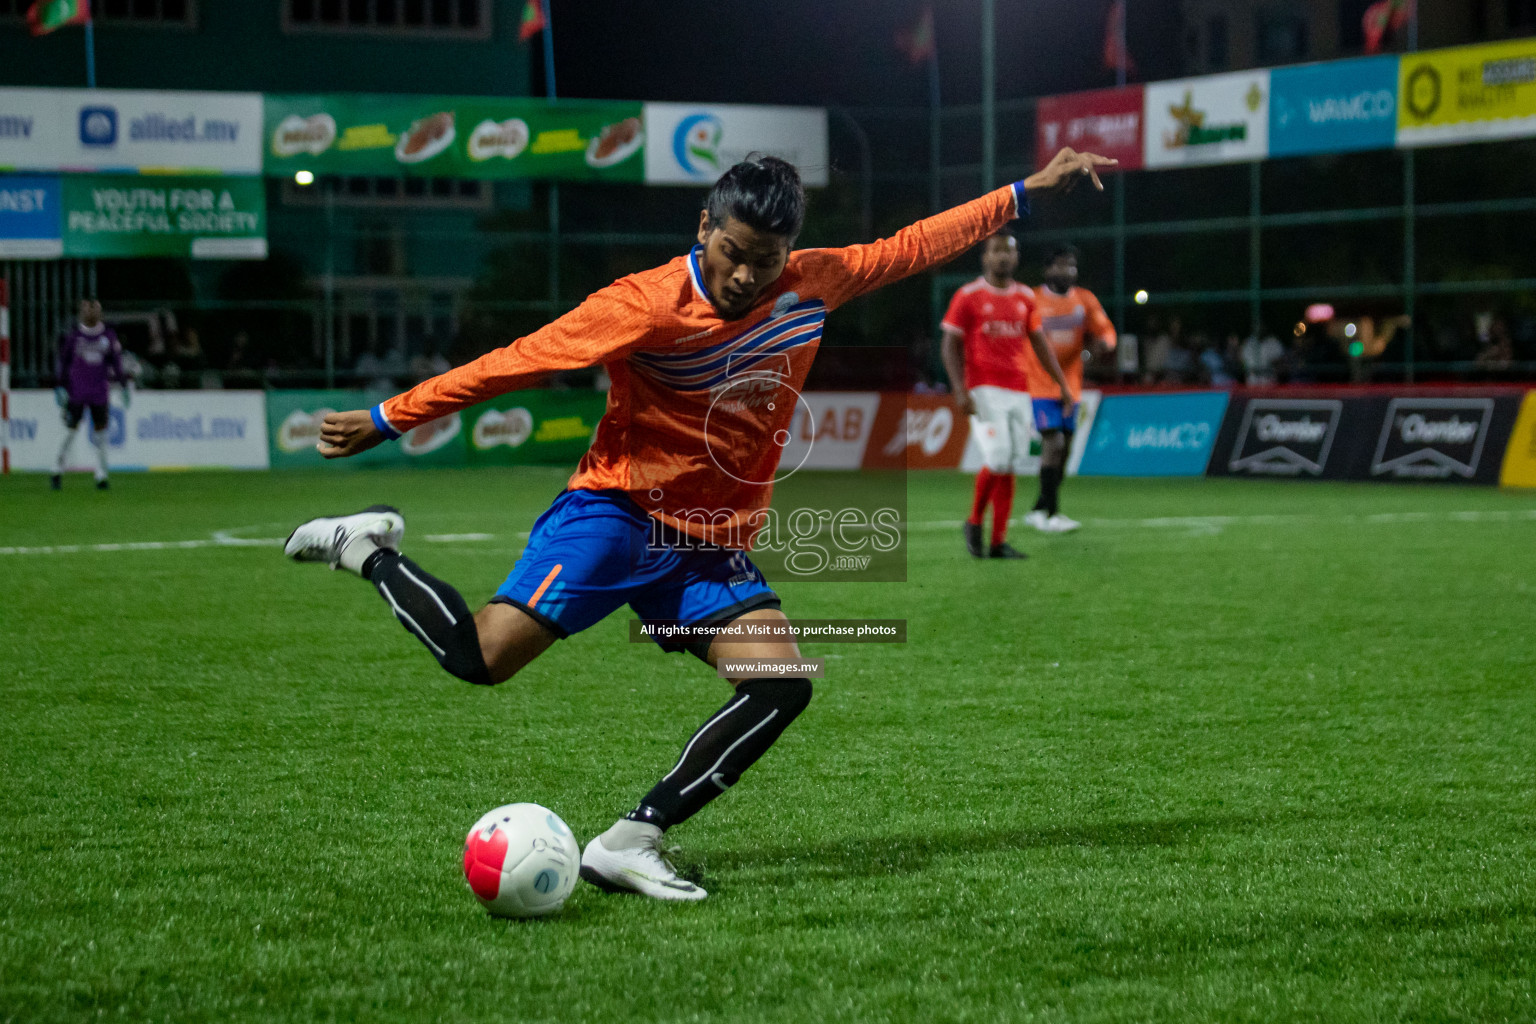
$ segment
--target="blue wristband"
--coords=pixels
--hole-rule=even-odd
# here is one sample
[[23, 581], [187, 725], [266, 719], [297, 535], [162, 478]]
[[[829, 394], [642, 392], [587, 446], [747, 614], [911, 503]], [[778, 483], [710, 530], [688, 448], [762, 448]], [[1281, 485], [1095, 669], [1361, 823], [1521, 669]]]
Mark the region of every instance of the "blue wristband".
[[1014, 193], [1018, 220], [1030, 217], [1030, 205], [1027, 190], [1023, 181], [1017, 181], [1012, 186]]
[[395, 430], [384, 416], [381, 403], [370, 410], [370, 416], [375, 426], [387, 439], [394, 440], [402, 436], [400, 431]]

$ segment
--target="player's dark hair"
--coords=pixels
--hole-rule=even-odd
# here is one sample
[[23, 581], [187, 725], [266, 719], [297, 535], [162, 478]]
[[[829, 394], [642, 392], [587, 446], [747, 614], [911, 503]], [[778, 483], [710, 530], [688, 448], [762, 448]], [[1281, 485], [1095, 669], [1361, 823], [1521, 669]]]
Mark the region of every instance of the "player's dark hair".
[[997, 231], [987, 238], [986, 243], [990, 243], [992, 239], [1004, 239], [1017, 245], [1017, 236], [1011, 231], [1005, 228]]
[[805, 213], [805, 195], [799, 174], [794, 165], [780, 158], [752, 153], [743, 161], [733, 166], [715, 183], [705, 202], [711, 227], [722, 227], [731, 216], [756, 230], [785, 237], [792, 246], [802, 227]]
[[1047, 251], [1044, 265], [1048, 267], [1061, 259], [1069, 257], [1075, 260], [1080, 260], [1080, 252], [1076, 246], [1069, 243], [1060, 243], [1050, 247]]

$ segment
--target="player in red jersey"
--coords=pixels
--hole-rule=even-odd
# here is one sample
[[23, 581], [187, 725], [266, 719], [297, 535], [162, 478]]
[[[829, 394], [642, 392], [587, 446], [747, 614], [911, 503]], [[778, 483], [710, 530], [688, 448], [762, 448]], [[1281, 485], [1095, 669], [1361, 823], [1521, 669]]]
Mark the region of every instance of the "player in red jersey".
[[[1015, 475], [1025, 471], [1032, 434], [1030, 423], [1032, 409], [1025, 352], [1027, 337], [1037, 359], [1057, 382], [1061, 401], [1072, 402], [1071, 389], [1044, 337], [1029, 327], [1035, 308], [1033, 290], [1013, 279], [1019, 260], [1017, 239], [1004, 230], [987, 239], [981, 256], [983, 275], [955, 292], [943, 322], [942, 356], [960, 409], [971, 417], [972, 435], [981, 447], [984, 463], [977, 477], [971, 515], [962, 528], [971, 556], [1016, 559], [1027, 557], [1005, 542], [1015, 492]], [[983, 519], [989, 504], [994, 514], [989, 547], [982, 547]]]
[[[300, 524], [284, 547], [294, 560], [327, 562], [363, 576], [447, 671], [472, 683], [493, 684], [509, 678], [558, 640], [589, 627], [627, 602], [645, 622], [684, 624], [704, 635], [698, 641], [660, 642], [665, 650], [687, 650], [714, 667], [727, 659], [800, 659], [793, 640], [736, 638], [720, 632], [739, 622], [783, 626], [778, 599], [746, 554], [765, 519], [778, 462], [828, 311], [855, 297], [947, 261], [1028, 212], [1030, 197], [1069, 187], [1112, 161], [1067, 150], [1030, 178], [903, 229], [890, 239], [839, 249], [791, 250], [804, 218], [804, 195], [794, 166], [768, 156], [733, 166], [713, 187], [700, 217], [697, 247], [664, 266], [620, 279], [548, 326], [369, 409], [327, 415], [319, 448], [328, 458], [354, 455], [415, 427], [509, 391], [536, 386], [551, 371], [604, 364], [612, 381], [607, 410], [567, 489], [537, 521], [521, 558], [489, 604], [473, 613], [460, 593], [399, 552], [404, 517], [388, 506]], [[686, 820], [735, 783], [809, 703], [812, 686], [807, 678], [753, 678], [734, 681], [735, 693], [687, 742], [676, 764], [625, 817], [585, 847], [581, 875], [596, 884], [668, 900], [702, 900], [705, 890], [677, 875], [660, 850], [663, 830]]]
[[[1044, 285], [1035, 292], [1036, 308], [1031, 326], [1044, 335], [1070, 383], [1074, 400], [1080, 398], [1083, 379], [1083, 354], [1086, 342], [1094, 358], [1103, 358], [1116, 349], [1117, 333], [1094, 293], [1077, 286], [1079, 255], [1074, 246], [1062, 245], [1048, 252]], [[1082, 525], [1060, 513], [1059, 496], [1071, 440], [1076, 429], [1076, 416], [1052, 397], [1056, 378], [1031, 353], [1028, 380], [1032, 396], [1036, 427], [1042, 435], [1040, 489], [1036, 504], [1025, 520], [1028, 525], [1045, 532], [1072, 532]]]

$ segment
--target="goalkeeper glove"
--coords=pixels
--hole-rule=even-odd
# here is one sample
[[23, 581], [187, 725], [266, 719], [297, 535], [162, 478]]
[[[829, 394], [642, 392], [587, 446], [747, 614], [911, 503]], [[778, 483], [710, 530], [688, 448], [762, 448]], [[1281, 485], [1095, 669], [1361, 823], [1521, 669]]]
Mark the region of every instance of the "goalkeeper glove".
[[60, 408], [65, 408], [68, 403], [68, 394], [67, 389], [61, 386], [56, 386], [54, 391], [56, 403]]
[[126, 411], [130, 408], [132, 403], [134, 390], [131, 382], [125, 381], [121, 386], [121, 402], [122, 408]]

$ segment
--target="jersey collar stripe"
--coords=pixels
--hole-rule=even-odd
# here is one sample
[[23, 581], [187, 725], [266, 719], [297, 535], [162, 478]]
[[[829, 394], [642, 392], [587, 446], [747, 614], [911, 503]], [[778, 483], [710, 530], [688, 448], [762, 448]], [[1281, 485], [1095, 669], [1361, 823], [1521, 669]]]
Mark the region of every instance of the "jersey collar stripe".
[[701, 367], [690, 370], [680, 370], [673, 368], [649, 367], [668, 379], [679, 382], [694, 382], [721, 374], [732, 377], [748, 360], [756, 360], [763, 356], [795, 348], [821, 336], [821, 324], [814, 324], [776, 338], [767, 344], [732, 353], [706, 367]]
[[702, 246], [696, 245], [689, 253], [687, 262], [691, 280], [700, 298], [714, 306], [714, 302], [705, 286], [699, 261], [699, 256], [702, 251]]
[[748, 345], [737, 346], [726, 352], [715, 354], [708, 359], [679, 363], [656, 360], [642, 354], [634, 356], [636, 362], [661, 372], [679, 376], [695, 376], [725, 368], [733, 361], [777, 345], [783, 339], [799, 337], [810, 331], [820, 332], [824, 322], [818, 319], [792, 326], [762, 337]]
[[740, 337], [726, 340], [706, 348], [676, 353], [641, 353], [638, 357], [659, 365], [674, 367], [684, 367], [702, 364], [735, 349], [779, 334], [784, 330], [824, 320], [826, 313], [822, 310], [813, 310], [801, 314], [784, 317], [772, 321]]

